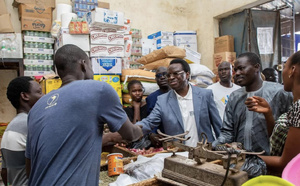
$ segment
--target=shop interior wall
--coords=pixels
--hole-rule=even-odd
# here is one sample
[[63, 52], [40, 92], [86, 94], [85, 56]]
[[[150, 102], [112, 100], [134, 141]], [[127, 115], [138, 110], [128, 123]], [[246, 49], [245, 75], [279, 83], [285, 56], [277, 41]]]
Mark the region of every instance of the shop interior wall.
[[[110, 3], [110, 9], [124, 12], [126, 17], [131, 19], [131, 24], [132, 28], [141, 29], [143, 37], [145, 38], [150, 34], [160, 31], [196, 30], [198, 39], [198, 52], [200, 52], [202, 56], [201, 63], [213, 70], [213, 62], [214, 38], [218, 36], [218, 19], [243, 10], [245, 8], [249, 8], [268, 1], [268, 0], [209, 0], [154, 0], [150, 1], [146, 0], [104, 0], [102, 1]], [[13, 8], [11, 5], [14, 0], [5, 0], [8, 11], [11, 15], [13, 26], [16, 32], [21, 32], [21, 31], [17, 8]], [[63, 2], [64, 3], [69, 1], [67, 0], [55, 0], [59, 3]], [[4, 108], [1, 103], [0, 110]]]

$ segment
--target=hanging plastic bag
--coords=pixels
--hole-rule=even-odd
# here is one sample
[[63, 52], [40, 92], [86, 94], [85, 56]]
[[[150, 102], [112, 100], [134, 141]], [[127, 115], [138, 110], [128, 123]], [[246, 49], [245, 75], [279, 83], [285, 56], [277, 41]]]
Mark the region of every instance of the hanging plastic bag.
[[256, 155], [247, 155], [244, 163], [241, 168], [241, 170], [247, 172], [249, 178], [253, 178], [262, 175], [266, 175], [267, 171], [266, 163], [259, 157]]

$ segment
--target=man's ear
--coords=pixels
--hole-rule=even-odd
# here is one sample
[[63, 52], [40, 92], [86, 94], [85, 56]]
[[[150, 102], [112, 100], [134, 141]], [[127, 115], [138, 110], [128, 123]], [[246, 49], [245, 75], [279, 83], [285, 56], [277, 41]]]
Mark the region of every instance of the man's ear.
[[80, 60], [79, 64], [80, 62], [80, 66], [83, 72], [86, 72], [86, 65], [85, 67], [86, 63], [85, 60]]
[[190, 71], [186, 72], [186, 77], [189, 82], [190, 78], [190, 72], [188, 72]]
[[29, 101], [29, 97], [27, 93], [25, 92], [21, 92], [20, 94], [20, 98], [26, 101]]

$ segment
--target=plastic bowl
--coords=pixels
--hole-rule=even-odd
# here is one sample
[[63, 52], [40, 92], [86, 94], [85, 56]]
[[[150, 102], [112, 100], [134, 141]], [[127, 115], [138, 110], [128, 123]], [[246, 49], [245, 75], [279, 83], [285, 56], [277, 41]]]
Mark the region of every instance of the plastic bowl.
[[286, 166], [284, 169], [282, 174], [282, 178], [296, 185], [296, 186], [300, 186], [300, 153], [292, 159]]
[[262, 175], [264, 176], [259, 176], [250, 180], [249, 180], [242, 185], [243, 186], [294, 186], [294, 184], [290, 183], [290, 182], [283, 179], [279, 177], [266, 175]]

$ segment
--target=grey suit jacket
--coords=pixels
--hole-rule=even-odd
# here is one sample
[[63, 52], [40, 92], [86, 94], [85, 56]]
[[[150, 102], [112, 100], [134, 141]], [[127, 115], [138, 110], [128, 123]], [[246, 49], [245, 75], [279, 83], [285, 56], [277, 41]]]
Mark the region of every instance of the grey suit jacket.
[[[143, 126], [143, 132], [146, 134], [156, 127], [162, 125], [164, 132], [169, 135], [175, 135], [179, 134], [184, 133], [184, 126], [181, 113], [175, 92], [173, 90], [169, 91], [169, 92], [159, 96], [155, 106], [149, 116], [136, 124]], [[215, 138], [213, 136], [212, 127], [214, 131], [217, 138], [219, 135], [222, 122], [215, 104], [212, 91], [210, 90], [194, 86], [190, 86], [192, 87], [193, 102], [194, 110], [194, 114], [196, 122], [199, 139], [200, 142], [200, 135], [203, 131], [207, 134], [208, 138], [208, 142], [212, 142]]]

